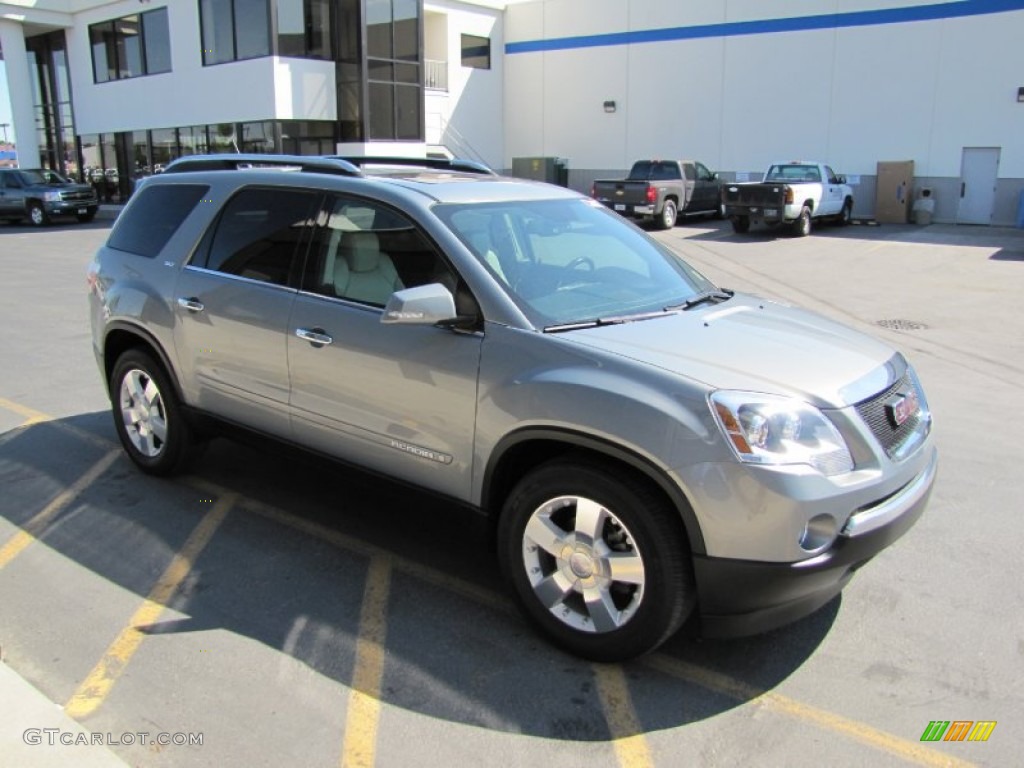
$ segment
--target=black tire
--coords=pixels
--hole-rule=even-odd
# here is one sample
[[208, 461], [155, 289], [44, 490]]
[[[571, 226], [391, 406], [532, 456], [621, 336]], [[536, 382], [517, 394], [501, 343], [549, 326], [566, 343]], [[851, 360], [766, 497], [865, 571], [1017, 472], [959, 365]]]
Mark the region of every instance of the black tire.
[[678, 217], [678, 211], [675, 203], [671, 198], [665, 201], [661, 214], [657, 219], [657, 229], [666, 230], [673, 228], [676, 224]]
[[799, 237], [804, 237], [809, 235], [812, 227], [811, 222], [811, 211], [809, 207], [805, 206], [801, 210], [800, 214], [793, 224], [793, 233]]
[[88, 223], [94, 220], [97, 212], [95, 211], [91, 211], [85, 214], [76, 214], [77, 220], [81, 223]]
[[40, 227], [46, 226], [50, 223], [50, 219], [43, 206], [38, 202], [31, 202], [27, 209], [27, 216], [29, 221], [33, 226]]
[[[551, 461], [528, 473], [507, 497], [498, 526], [499, 560], [523, 612], [556, 644], [579, 656], [601, 662], [623, 661], [654, 650], [678, 630], [697, 604], [688, 547], [679, 517], [658, 492], [623, 469], [583, 459]], [[581, 506], [589, 510], [597, 536], [587, 535], [587, 524], [578, 517]], [[625, 579], [607, 578], [611, 561], [617, 561]], [[547, 605], [537, 593], [547, 590], [550, 596]], [[594, 602], [589, 606], [582, 593], [585, 587]], [[547, 539], [545, 545], [537, 544], [535, 537]], [[593, 550], [589, 544], [596, 539], [601, 540]]]
[[122, 354], [113, 367], [109, 386], [115, 430], [128, 456], [143, 472], [158, 476], [168, 476], [181, 471], [192, 457], [195, 440], [192, 430], [185, 417], [175, 390], [162, 367], [149, 354], [137, 349], [130, 349]]
[[744, 234], [748, 232], [750, 228], [750, 219], [746, 216], [734, 216], [731, 220], [733, 231], [738, 234]]
[[841, 226], [848, 226], [852, 221], [852, 210], [853, 204], [852, 200], [847, 199], [844, 204], [838, 218], [838, 224]]

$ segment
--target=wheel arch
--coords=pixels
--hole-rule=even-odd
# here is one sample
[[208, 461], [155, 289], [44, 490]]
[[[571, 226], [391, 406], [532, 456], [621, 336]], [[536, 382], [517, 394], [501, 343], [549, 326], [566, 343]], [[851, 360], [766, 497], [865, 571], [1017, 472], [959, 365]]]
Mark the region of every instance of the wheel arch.
[[553, 459], [564, 456], [587, 457], [601, 462], [619, 464], [657, 489], [678, 514], [693, 555], [707, 554], [701, 530], [688, 498], [663, 470], [646, 458], [618, 445], [594, 436], [569, 430], [547, 427], [531, 428], [527, 427], [511, 433], [500, 440], [493, 451], [486, 467], [482, 485], [481, 506], [490, 519], [492, 531], [496, 529], [503, 501], [519, 479], [532, 469]]
[[122, 354], [130, 349], [139, 349], [153, 356], [160, 365], [171, 382], [179, 399], [183, 402], [183, 392], [175, 370], [162, 346], [151, 333], [135, 325], [119, 322], [115, 322], [109, 327], [104, 336], [102, 353], [104, 378], [109, 395], [109, 384], [114, 366]]

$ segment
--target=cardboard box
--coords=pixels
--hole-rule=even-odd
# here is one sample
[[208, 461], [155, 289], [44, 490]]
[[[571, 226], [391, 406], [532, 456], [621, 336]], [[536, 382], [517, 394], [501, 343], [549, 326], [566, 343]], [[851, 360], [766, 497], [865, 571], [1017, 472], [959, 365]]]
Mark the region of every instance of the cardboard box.
[[914, 161], [881, 161], [877, 163], [875, 218], [879, 223], [908, 223], [912, 204], [914, 169]]

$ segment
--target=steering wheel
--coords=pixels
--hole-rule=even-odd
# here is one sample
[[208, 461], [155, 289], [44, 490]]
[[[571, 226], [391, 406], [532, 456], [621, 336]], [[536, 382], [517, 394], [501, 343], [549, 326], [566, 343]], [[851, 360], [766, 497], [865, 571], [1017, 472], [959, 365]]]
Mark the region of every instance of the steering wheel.
[[563, 267], [566, 271], [575, 269], [581, 266], [586, 265], [589, 271], [594, 271], [595, 265], [592, 259], [587, 256], [580, 256], [575, 258]]

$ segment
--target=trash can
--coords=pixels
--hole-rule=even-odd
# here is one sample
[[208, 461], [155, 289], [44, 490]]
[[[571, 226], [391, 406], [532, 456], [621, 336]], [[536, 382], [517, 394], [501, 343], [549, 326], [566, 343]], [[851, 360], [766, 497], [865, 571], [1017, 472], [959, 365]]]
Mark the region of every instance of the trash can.
[[927, 225], [931, 224], [935, 206], [935, 199], [930, 188], [921, 188], [919, 198], [914, 202], [912, 210], [914, 223], [918, 225]]

